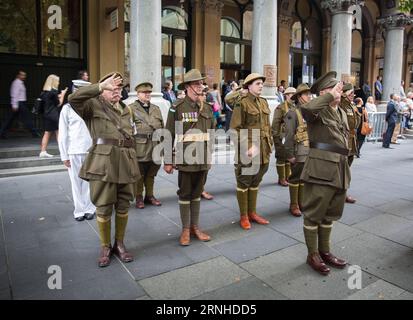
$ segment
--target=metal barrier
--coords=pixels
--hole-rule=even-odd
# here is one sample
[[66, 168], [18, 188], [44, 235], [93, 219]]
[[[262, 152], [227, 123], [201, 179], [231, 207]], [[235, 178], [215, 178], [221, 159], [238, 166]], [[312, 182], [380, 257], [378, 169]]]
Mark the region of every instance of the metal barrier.
[[375, 113], [368, 113], [369, 124], [373, 129], [372, 133], [368, 136], [366, 138], [367, 141], [373, 141], [375, 142], [382, 141], [383, 137], [383, 132], [387, 129], [387, 125], [385, 120], [386, 114], [385, 112], [379, 112]]

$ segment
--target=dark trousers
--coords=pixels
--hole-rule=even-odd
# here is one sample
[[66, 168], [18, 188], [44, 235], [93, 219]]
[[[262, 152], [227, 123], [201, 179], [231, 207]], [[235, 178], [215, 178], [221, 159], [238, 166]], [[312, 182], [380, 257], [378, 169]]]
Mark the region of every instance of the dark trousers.
[[226, 122], [225, 126], [227, 128], [225, 128], [227, 132], [230, 129], [230, 125], [232, 117], [233, 111], [227, 110], [226, 111]]
[[397, 125], [393, 122], [389, 123], [388, 124], [387, 130], [386, 132], [383, 141], [383, 147], [389, 147], [391, 142], [392, 137], [395, 129], [395, 125]]
[[188, 172], [179, 171], [178, 178], [178, 183], [179, 189], [177, 193], [180, 201], [190, 201], [198, 199], [201, 197], [201, 193], [203, 192], [204, 184], [206, 181], [206, 176], [208, 173], [208, 171]]
[[33, 134], [37, 132], [34, 128], [33, 124], [32, 113], [28, 110], [27, 103], [25, 102], [19, 102], [19, 106], [18, 111], [14, 112], [11, 112], [5, 121], [0, 130], [0, 136], [6, 134], [7, 131], [10, 127], [15, 119], [18, 118], [25, 126], [28, 130], [29, 129]]

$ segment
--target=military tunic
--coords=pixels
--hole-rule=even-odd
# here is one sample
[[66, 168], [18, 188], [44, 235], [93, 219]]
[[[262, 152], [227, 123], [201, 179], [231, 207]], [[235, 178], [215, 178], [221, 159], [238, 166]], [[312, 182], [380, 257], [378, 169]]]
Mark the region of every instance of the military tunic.
[[349, 129], [345, 112], [340, 108], [334, 109], [328, 105], [335, 99], [332, 95], [328, 93], [301, 106], [303, 114], [307, 122], [310, 145], [310, 151], [304, 166], [301, 178], [305, 183], [303, 205], [305, 213], [305, 217], [313, 223], [320, 224], [325, 221], [336, 221], [340, 219], [343, 213], [346, 191], [349, 187], [351, 177], [348, 162], [348, 143]]
[[[124, 147], [125, 143], [125, 137], [117, 128], [108, 115], [107, 112], [117, 121], [118, 125], [126, 135], [132, 137], [133, 133], [133, 125], [131, 112], [121, 101], [119, 105], [113, 106], [100, 96], [99, 84], [81, 88], [81, 89], [69, 96], [69, 102], [84, 120], [89, 130], [93, 140], [93, 144], [79, 174], [82, 179], [90, 181], [91, 199], [94, 204], [97, 208], [97, 213], [101, 215], [111, 215], [114, 205], [118, 213], [124, 213], [128, 211], [130, 204], [134, 196], [133, 194], [134, 184], [140, 177], [140, 175], [137, 163], [136, 151], [134, 147]], [[105, 144], [98, 144], [99, 139], [113, 142]], [[118, 145], [113, 145], [116, 140]]]
[[[263, 176], [268, 170], [270, 160], [270, 156], [272, 152], [273, 141], [271, 133], [270, 118], [270, 110], [267, 102], [264, 98], [256, 97], [250, 93], [246, 97], [242, 97], [239, 101], [235, 103], [234, 110], [231, 122], [231, 129], [236, 130], [238, 134], [239, 145], [238, 148], [238, 155], [240, 152], [240, 145], [248, 143], [248, 149], [252, 148], [253, 142], [252, 130], [260, 130], [260, 165], [259, 172], [255, 175], [242, 175], [242, 168], [251, 167], [251, 164], [244, 164], [240, 161], [235, 166], [235, 172], [238, 184], [238, 188], [245, 189], [252, 188], [257, 188], [261, 182]], [[246, 139], [241, 136], [239, 131], [243, 129], [248, 129], [248, 138]]]
[[309, 141], [307, 129], [307, 124], [302, 115], [300, 105], [290, 109], [287, 113], [284, 120], [285, 124], [285, 142], [284, 144], [286, 159], [290, 159], [295, 158], [296, 162], [291, 168], [292, 169], [292, 173], [289, 179], [289, 184], [299, 184], [303, 167], [309, 153]]
[[349, 127], [349, 140], [348, 147], [350, 151], [349, 156], [349, 164], [351, 167], [355, 155], [358, 154], [357, 139], [357, 128], [360, 126], [362, 117], [358, 111], [356, 106], [348, 99], [342, 96], [340, 106], [346, 114]]
[[141, 101], [137, 101], [129, 106], [133, 113], [133, 120], [136, 126], [137, 133], [134, 137], [136, 142], [136, 150], [139, 169], [142, 177], [138, 180], [136, 188], [137, 188], [136, 192], [137, 196], [142, 196], [144, 184], [146, 189], [146, 196], [148, 197], [153, 196], [153, 186], [154, 180], [160, 168], [160, 154], [158, 159], [153, 159], [153, 150], [159, 142], [153, 141], [152, 136], [156, 130], [164, 128], [163, 118], [159, 107], [153, 104], [149, 103], [146, 109]]
[[[200, 198], [203, 190], [203, 185], [207, 174], [211, 167], [211, 156], [212, 152], [211, 148], [214, 141], [210, 141], [212, 137], [209, 135], [208, 130], [214, 130], [216, 125], [212, 110], [209, 105], [205, 103], [201, 105], [192, 101], [188, 96], [183, 99], [175, 102], [169, 111], [166, 125], [166, 129], [171, 133], [173, 145], [176, 140], [174, 163], [179, 173], [178, 182], [179, 188], [178, 193], [180, 201], [189, 201]], [[193, 156], [189, 159], [185, 156], [189, 154]]]
[[272, 126], [272, 134], [274, 142], [274, 146], [276, 151], [276, 156], [277, 160], [281, 163], [285, 163], [287, 159], [284, 145], [283, 141], [285, 137], [285, 124], [284, 120], [286, 115], [291, 108], [294, 108], [294, 105], [291, 103], [286, 101], [281, 104], [275, 109], [273, 121]]

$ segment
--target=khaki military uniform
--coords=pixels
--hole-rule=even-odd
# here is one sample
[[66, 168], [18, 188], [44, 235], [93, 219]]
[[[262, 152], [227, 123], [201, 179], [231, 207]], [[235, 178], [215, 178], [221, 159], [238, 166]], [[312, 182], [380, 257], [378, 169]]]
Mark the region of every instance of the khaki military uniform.
[[[190, 225], [199, 226], [199, 216], [201, 195], [207, 174], [211, 167], [211, 150], [208, 143], [211, 139], [208, 130], [215, 129], [216, 123], [211, 108], [206, 103], [201, 105], [192, 101], [189, 97], [187, 97], [174, 103], [169, 111], [166, 125], [166, 129], [170, 131], [173, 141], [176, 142], [174, 163], [179, 172], [178, 181], [179, 189], [177, 193], [179, 197], [180, 208], [182, 223], [184, 228], [189, 228]], [[176, 131], [175, 122], [181, 123], [183, 127], [182, 131]], [[183, 155], [191, 153], [194, 157], [192, 159], [188, 159]]]
[[[84, 120], [89, 130], [93, 140], [93, 144], [79, 174], [81, 178], [89, 181], [91, 200], [97, 208], [97, 219], [100, 231], [102, 246], [110, 247], [110, 219], [113, 209], [117, 211], [116, 222], [116, 241], [123, 241], [127, 220], [128, 211], [134, 196], [134, 185], [140, 177], [133, 135], [133, 124], [131, 111], [122, 103], [112, 105], [100, 96], [99, 84], [95, 84], [81, 89], [69, 96], [69, 102]], [[111, 117], [116, 120], [117, 126], [112, 122]], [[118, 130], [117, 125], [123, 133]], [[126, 140], [125, 136], [131, 138]]]
[[[248, 143], [248, 150], [252, 147], [253, 143], [252, 138], [252, 129], [260, 130], [260, 142], [259, 169], [257, 173], [253, 175], [243, 175], [243, 169], [250, 168], [255, 164], [243, 164], [240, 156], [235, 167], [235, 174], [237, 182], [237, 196], [240, 208], [240, 213], [244, 216], [248, 214], [256, 212], [256, 203], [259, 186], [264, 175], [268, 170], [273, 143], [271, 132], [270, 119], [270, 110], [267, 101], [263, 98], [255, 96], [249, 93], [246, 97], [242, 97], [234, 104], [234, 110], [231, 122], [231, 129], [236, 130], [238, 134], [239, 145], [237, 154], [243, 151], [240, 145]], [[246, 139], [239, 134], [241, 129], [248, 129], [248, 138]]]
[[285, 124], [285, 141], [284, 146], [287, 160], [288, 159], [296, 158], [296, 163], [291, 166], [291, 174], [289, 179], [290, 197], [290, 204], [295, 205], [302, 206], [302, 200], [304, 183], [301, 179], [301, 175], [304, 167], [304, 164], [307, 159], [309, 152], [309, 141], [307, 129], [307, 123], [303, 117], [300, 105], [297, 106], [289, 110], [284, 120]]
[[354, 156], [358, 154], [357, 139], [357, 128], [360, 126], [362, 118], [360, 113], [358, 112], [357, 107], [348, 99], [342, 96], [340, 106], [347, 116], [347, 120], [349, 127], [349, 132], [348, 147], [350, 151], [349, 156], [349, 165], [351, 166], [354, 160]]
[[280, 181], [284, 181], [288, 179], [291, 173], [290, 163], [287, 160], [284, 144], [285, 134], [285, 124], [284, 120], [286, 115], [291, 108], [294, 108], [294, 106], [291, 102], [285, 101], [276, 108], [274, 114], [272, 126], [272, 134], [274, 142], [275, 150], [275, 154], [277, 161], [276, 165], [277, 167], [277, 171]]
[[[137, 101], [129, 106], [133, 113], [133, 119], [136, 126], [137, 134], [135, 135], [137, 159], [141, 176], [136, 185], [136, 193], [137, 197], [142, 196], [144, 187], [145, 186], [146, 198], [154, 196], [153, 195], [154, 180], [160, 168], [160, 164], [154, 162], [152, 155], [154, 149], [159, 142], [155, 141], [152, 141], [152, 136], [156, 130], [165, 128], [160, 108], [153, 104], [149, 103], [146, 109], [141, 102]], [[159, 159], [155, 160], [158, 162]]]

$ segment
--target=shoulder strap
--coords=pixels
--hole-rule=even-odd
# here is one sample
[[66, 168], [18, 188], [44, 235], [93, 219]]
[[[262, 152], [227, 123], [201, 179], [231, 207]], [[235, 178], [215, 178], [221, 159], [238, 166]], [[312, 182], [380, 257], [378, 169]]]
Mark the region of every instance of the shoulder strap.
[[114, 116], [113, 111], [110, 111], [106, 103], [103, 103], [103, 109], [105, 113], [109, 118], [113, 124], [114, 124], [117, 129], [124, 137], [124, 138], [128, 140], [133, 138], [126, 132], [126, 131], [122, 129], [118, 121]]

